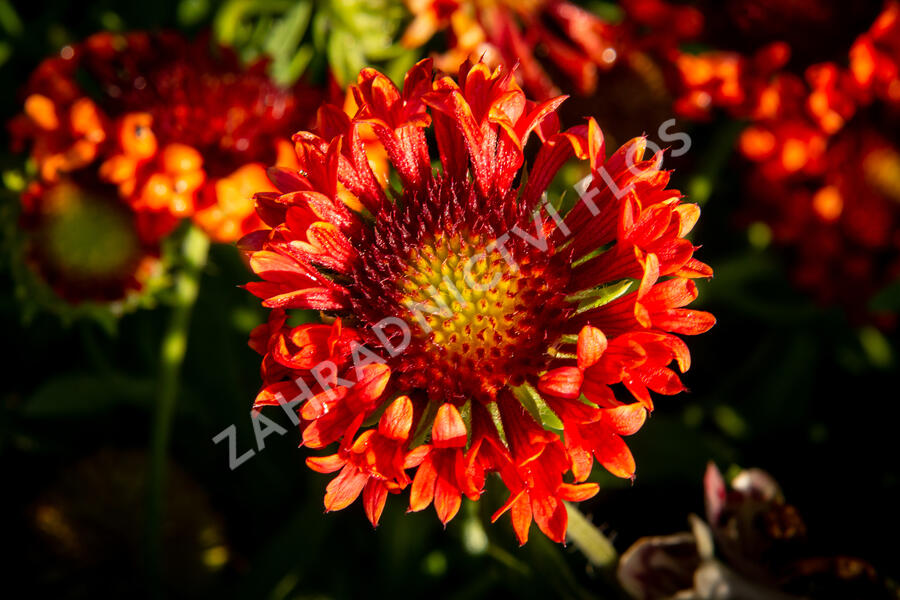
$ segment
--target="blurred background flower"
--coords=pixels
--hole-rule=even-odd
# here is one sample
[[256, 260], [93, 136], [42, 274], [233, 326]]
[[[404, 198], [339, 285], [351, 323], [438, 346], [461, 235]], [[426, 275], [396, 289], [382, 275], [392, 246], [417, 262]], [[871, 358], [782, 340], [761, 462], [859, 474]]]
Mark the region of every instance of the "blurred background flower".
[[[282, 88], [266, 75], [267, 62], [260, 60], [244, 68], [231, 50], [212, 46], [205, 35], [192, 42], [177, 32], [121, 34], [102, 32], [77, 43], [64, 45], [57, 55], [40, 62], [23, 90], [23, 110], [9, 122], [13, 151], [29, 151], [21, 197], [23, 259], [64, 302], [46, 302], [67, 317], [85, 312], [68, 306], [87, 300], [111, 308], [113, 314], [153, 300], [149, 296], [165, 285], [162, 279], [175, 264], [161, 246], [183, 219], [190, 219], [215, 242], [231, 242], [262, 225], [254, 212], [253, 193], [273, 189], [264, 172], [269, 165], [295, 161], [289, 140], [290, 132], [305, 124], [321, 93], [310, 86]], [[21, 294], [29, 305], [41, 296], [26, 273]]]

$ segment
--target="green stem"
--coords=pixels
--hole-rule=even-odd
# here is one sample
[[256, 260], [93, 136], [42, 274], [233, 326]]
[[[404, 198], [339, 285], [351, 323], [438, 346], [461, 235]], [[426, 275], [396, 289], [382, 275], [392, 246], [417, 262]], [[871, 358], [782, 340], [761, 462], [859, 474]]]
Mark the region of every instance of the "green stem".
[[528, 576], [532, 573], [529, 567], [506, 550], [496, 544], [490, 543], [487, 549], [487, 554], [511, 570], [515, 571], [522, 575]]
[[584, 555], [590, 564], [604, 571], [608, 571], [614, 568], [618, 559], [618, 555], [613, 545], [606, 536], [595, 527], [574, 505], [567, 502], [565, 504], [568, 516], [568, 523], [567, 536]]
[[146, 526], [148, 572], [152, 597], [163, 597], [163, 526], [167, 451], [178, 389], [180, 371], [186, 351], [191, 312], [197, 298], [202, 271], [206, 263], [209, 249], [209, 240], [204, 233], [192, 225], [188, 230], [183, 241], [182, 254], [183, 266], [175, 278], [173, 306], [169, 323], [162, 340], [160, 351], [160, 368], [158, 378], [158, 388], [152, 427], [148, 488], [149, 496]]

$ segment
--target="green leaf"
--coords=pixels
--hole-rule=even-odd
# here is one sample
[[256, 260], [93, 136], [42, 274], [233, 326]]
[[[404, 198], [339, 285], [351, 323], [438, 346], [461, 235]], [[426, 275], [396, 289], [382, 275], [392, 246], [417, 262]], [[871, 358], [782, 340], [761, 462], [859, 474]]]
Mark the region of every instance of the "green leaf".
[[582, 291], [571, 295], [566, 298], [567, 301], [579, 303], [576, 314], [582, 313], [604, 305], [617, 299], [625, 294], [634, 284], [634, 280], [624, 280], [617, 283], [609, 285]]
[[535, 419], [537, 421], [547, 428], [559, 431], [563, 430], [563, 424], [556, 414], [547, 405], [537, 390], [527, 383], [517, 387], [513, 391], [516, 397]]
[[312, 4], [299, 3], [292, 8], [270, 28], [267, 38], [263, 46], [263, 50], [272, 57], [271, 75], [279, 84], [286, 85], [294, 82], [289, 78], [292, 72], [292, 64], [298, 53], [297, 50], [308, 28], [312, 13]]
[[891, 348], [890, 344], [884, 334], [876, 328], [872, 326], [868, 326], [861, 329], [859, 333], [860, 344], [872, 365], [882, 368], [889, 367], [893, 361]]
[[295, 54], [288, 65], [284, 68], [284, 73], [278, 76], [283, 85], [287, 85], [294, 82], [299, 79], [302, 74], [306, 71], [315, 55], [314, 49], [310, 46], [302, 46]]
[[295, 4], [289, 0], [232, 0], [222, 5], [218, 11], [213, 24], [213, 29], [217, 42], [241, 48], [246, 41], [245, 33], [249, 31], [248, 26], [250, 20], [255, 17], [270, 15], [277, 15], [289, 10]]
[[23, 34], [24, 28], [21, 20], [9, 0], [0, 0], [0, 27], [4, 30], [11, 36], [17, 37]]
[[718, 405], [713, 410], [713, 419], [722, 431], [734, 439], [741, 439], [746, 437], [748, 432], [748, 426], [744, 418], [733, 408], [727, 405]]
[[336, 77], [341, 85], [345, 85], [356, 80], [359, 71], [367, 65], [367, 60], [363, 50], [353, 35], [344, 30], [334, 30], [328, 39], [327, 53], [330, 65], [334, 71]]

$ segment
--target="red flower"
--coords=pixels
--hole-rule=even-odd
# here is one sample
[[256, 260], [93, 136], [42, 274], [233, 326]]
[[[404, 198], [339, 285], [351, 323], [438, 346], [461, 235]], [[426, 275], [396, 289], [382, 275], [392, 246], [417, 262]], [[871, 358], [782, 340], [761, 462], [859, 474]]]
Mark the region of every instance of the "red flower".
[[[718, 110], [740, 119], [765, 118], [772, 107], [786, 69], [801, 71], [820, 61], [834, 60], [862, 27], [869, 23], [876, 13], [871, 3], [840, 3], [818, 0], [783, 2], [775, 0], [726, 0], [704, 6], [702, 15], [694, 6], [657, 0], [628, 0], [622, 3], [627, 14], [621, 26], [628, 31], [628, 49], [647, 52], [662, 71], [674, 100], [673, 106], [677, 113], [693, 120], [706, 120]], [[894, 23], [885, 17], [878, 34], [859, 48], [859, 77], [869, 79], [876, 59], [882, 67], [893, 60], [882, 55], [891, 53], [889, 40]], [[825, 111], [824, 96], [814, 99], [832, 128], [841, 110], [851, 108], [846, 102]], [[682, 46], [686, 43], [707, 48], [699, 53]], [[834, 81], [823, 86], [833, 88]]]
[[566, 0], [531, 0], [524, 2], [505, 2], [487, 3], [469, 0], [407, 0], [407, 4], [414, 17], [401, 42], [408, 47], [417, 48], [423, 46], [438, 30], [447, 30], [449, 50], [436, 58], [437, 67], [449, 72], [456, 71], [464, 61], [481, 57], [495, 65], [520, 65], [518, 76], [526, 90], [534, 97], [544, 100], [560, 94], [559, 76], [580, 95], [591, 95], [597, 87], [598, 72], [608, 71], [616, 62], [621, 42], [619, 28], [606, 22], [596, 15]]
[[888, 0], [882, 12], [867, 32], [859, 37], [850, 50], [850, 70], [856, 82], [871, 95], [895, 106], [900, 105], [900, 3], [895, 0]]
[[[407, 451], [403, 469], [417, 468], [411, 485], [410, 510], [422, 510], [433, 502], [441, 522], [446, 523], [458, 512], [462, 496], [479, 499], [487, 473], [497, 472], [512, 495], [496, 516], [509, 509], [517, 536], [524, 544], [532, 519], [552, 540], [563, 541], [567, 522], [563, 500], [580, 501], [596, 493], [596, 484], [580, 484], [590, 472], [591, 454], [619, 476], [633, 477], [634, 467], [620, 438], [638, 430], [652, 391], [670, 395], [683, 388], [668, 366], [674, 359], [682, 371], [688, 368], [687, 348], [671, 333], [700, 334], [715, 323], [709, 314], [683, 308], [697, 296], [691, 278], [711, 276], [711, 269], [692, 257], [695, 247], [684, 238], [696, 221], [700, 209], [681, 203], [679, 192], [667, 189], [669, 174], [660, 170], [661, 155], [644, 159], [645, 140], [635, 138], [606, 160], [602, 134], [594, 121], [561, 132], [555, 114], [562, 97], [536, 104], [528, 100], [510, 73], [465, 63], [457, 80], [444, 76], [434, 80], [430, 61], [422, 61], [407, 74], [402, 93], [382, 73], [364, 69], [354, 92], [359, 109], [352, 118], [332, 104], [319, 109], [316, 131], [295, 134], [299, 169], [272, 168], [269, 175], [279, 192], [258, 194], [259, 216], [272, 228], [248, 235], [240, 242], [260, 280], [246, 287], [274, 311], [271, 321], [253, 334], [251, 344], [263, 354], [264, 386], [256, 405], [299, 402], [304, 444], [316, 448], [343, 439], [332, 467], [346, 469], [329, 487], [328, 507], [342, 507], [371, 484], [374, 471], [353, 457], [370, 452], [397, 466], [400, 449]], [[351, 443], [364, 422], [397, 394], [410, 398], [413, 430], [431, 439], [413, 448], [408, 437], [390, 451], [364, 431]], [[562, 216], [542, 196], [561, 165], [572, 157], [587, 163], [593, 175], [576, 206]], [[373, 172], [359, 131], [368, 127], [379, 139], [394, 172], [385, 188]], [[284, 327], [284, 310], [315, 309], [342, 319], [328, 325]], [[622, 383], [644, 403], [620, 408], [611, 386]], [[566, 443], [540, 417], [545, 408], [562, 420]], [[542, 143], [524, 179], [525, 145], [535, 137]], [[380, 487], [366, 503], [371, 519], [386, 493]], [[428, 138], [433, 133], [440, 163], [433, 168]], [[389, 477], [400, 490], [405, 480], [396, 469]], [[623, 295], [638, 280], [637, 291]]]
[[[305, 125], [309, 107], [317, 104], [319, 95], [310, 90], [282, 90], [266, 77], [264, 62], [243, 68], [234, 54], [223, 48], [212, 54], [206, 37], [192, 43], [173, 33], [135, 33], [121, 35], [102, 32], [63, 50], [60, 57], [49, 59], [36, 70], [26, 88], [25, 112], [11, 123], [16, 148], [29, 143], [43, 183], [53, 184], [62, 176], [75, 176], [82, 171], [96, 171], [100, 180], [116, 186], [119, 196], [135, 210], [143, 239], [152, 243], [171, 232], [180, 218], [191, 217], [217, 241], [233, 241], [261, 226], [252, 203], [253, 192], [276, 189], [265, 180], [264, 167], [273, 163], [297, 165], [287, 141], [275, 134]], [[83, 80], [99, 92], [91, 99], [82, 88]]]
[[774, 241], [788, 252], [790, 270], [797, 285], [825, 305], [838, 305], [848, 310], [854, 320], [869, 320], [877, 315], [870, 313], [868, 303], [876, 293], [900, 276], [900, 238], [896, 233], [900, 220], [900, 187], [897, 177], [900, 172], [900, 140], [891, 140], [867, 124], [845, 128], [828, 140], [816, 167], [799, 176], [772, 180], [761, 168], [752, 169], [747, 176], [758, 181], [750, 190], [755, 200], [745, 208], [746, 217], [766, 222], [771, 228]]
[[755, 122], [742, 133], [738, 148], [753, 164], [747, 175], [750, 198], [745, 217], [766, 223], [771, 229], [774, 241], [788, 251], [791, 272], [798, 286], [812, 293], [821, 303], [842, 305], [856, 321], [872, 318], [867, 305], [870, 299], [900, 273], [900, 238], [894, 233], [900, 216], [897, 202], [900, 197], [900, 138], [893, 134], [897, 129], [895, 90], [900, 95], [900, 74], [896, 67], [899, 47], [893, 42], [899, 11], [897, 2], [887, 2], [881, 16], [849, 49], [849, 69], [833, 62], [813, 65], [806, 70], [805, 82], [791, 75], [782, 75], [779, 87], [770, 89], [769, 110], [758, 114]]
[[[24, 248], [25, 259], [42, 281], [50, 286], [60, 298], [73, 305], [88, 301], [105, 303], [115, 310], [123, 310], [123, 301], [138, 300], [139, 293], [161, 276], [161, 270], [158, 248], [141, 240], [134, 214], [116, 198], [111, 197], [104, 185], [88, 177], [65, 178], [53, 184], [32, 183], [21, 196], [21, 224], [25, 233]], [[30, 290], [34, 296], [38, 290]]]
[[790, 46], [781, 42], [776, 42], [762, 48], [748, 58], [738, 52], [720, 51], [710, 51], [698, 54], [674, 52], [674, 62], [679, 77], [676, 92], [679, 96], [674, 103], [675, 111], [691, 119], [706, 120], [714, 109], [725, 109], [737, 118], [745, 118], [766, 110], [766, 103], [772, 84], [773, 75], [787, 63], [790, 57]]

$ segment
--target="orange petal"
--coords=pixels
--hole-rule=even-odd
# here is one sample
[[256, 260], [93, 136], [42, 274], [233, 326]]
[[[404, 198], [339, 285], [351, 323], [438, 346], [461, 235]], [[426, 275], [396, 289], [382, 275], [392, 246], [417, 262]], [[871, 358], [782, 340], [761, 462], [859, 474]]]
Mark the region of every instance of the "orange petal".
[[422, 445], [408, 452], [404, 458], [403, 468], [406, 469], [417, 467], [420, 465], [429, 454], [432, 448], [428, 445]]
[[334, 472], [344, 467], [346, 461], [337, 454], [319, 457], [306, 457], [306, 463], [309, 468], [320, 473], [329, 473]]
[[26, 98], [24, 106], [24, 112], [36, 125], [42, 129], [50, 131], [57, 129], [59, 126], [59, 122], [54, 103], [51, 99], [40, 94], [32, 94]]
[[185, 144], [173, 143], [166, 146], [162, 153], [162, 160], [165, 171], [172, 173], [183, 173], [195, 171], [201, 168], [203, 160], [201, 154], [194, 148]]
[[591, 483], [576, 485], [574, 484], [562, 483], [557, 491], [558, 494], [561, 499], [574, 502], [581, 502], [595, 496], [599, 491], [599, 485], [595, 483]]
[[124, 116], [119, 129], [119, 140], [124, 153], [139, 159], [145, 159], [154, 155], [157, 150], [157, 140], [151, 128], [152, 122], [152, 116], [147, 113], [132, 113]]

